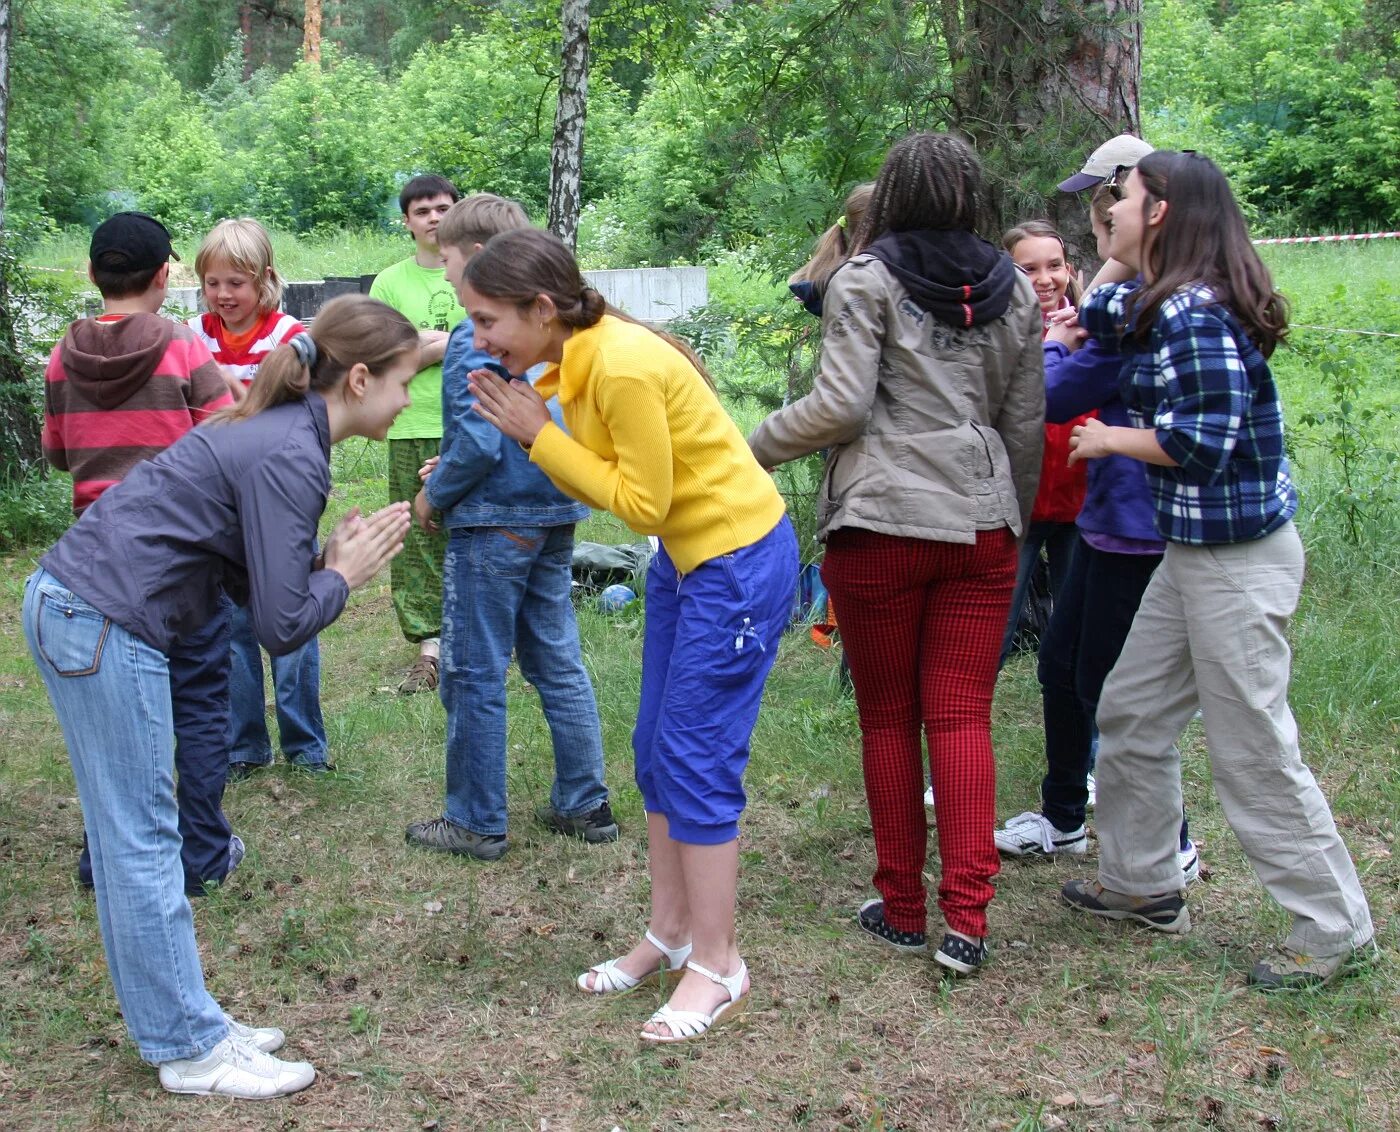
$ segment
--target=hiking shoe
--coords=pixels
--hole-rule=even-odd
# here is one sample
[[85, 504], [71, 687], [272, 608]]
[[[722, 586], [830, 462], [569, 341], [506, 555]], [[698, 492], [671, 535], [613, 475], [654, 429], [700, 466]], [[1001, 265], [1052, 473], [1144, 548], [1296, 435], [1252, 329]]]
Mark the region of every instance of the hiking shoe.
[[435, 691], [439, 684], [439, 658], [426, 654], [420, 654], [409, 669], [397, 689], [400, 694], [411, 695], [426, 691]]
[[1191, 928], [1189, 912], [1186, 906], [1184, 889], [1155, 896], [1140, 897], [1114, 892], [1091, 880], [1079, 880], [1066, 883], [1062, 889], [1062, 896], [1071, 907], [1095, 915], [1116, 920], [1132, 919], [1160, 931], [1177, 934], [1186, 934]]
[[507, 852], [508, 843], [506, 835], [485, 835], [476, 833], [454, 823], [444, 817], [411, 824], [406, 830], [405, 839], [407, 843], [427, 849], [469, 856], [484, 861], [496, 861]]
[[975, 973], [987, 960], [989, 952], [984, 939], [975, 943], [949, 932], [944, 935], [940, 945], [934, 954], [934, 961], [960, 977]]
[[228, 865], [224, 876], [225, 880], [236, 870], [246, 855], [245, 845], [241, 838], [236, 835], [231, 835], [229, 840]]
[[1177, 855], [1180, 866], [1184, 875], [1184, 883], [1189, 886], [1200, 878], [1200, 862], [1199, 853], [1194, 841], [1188, 839], [1186, 848], [1179, 850]]
[[607, 802], [603, 802], [595, 809], [585, 814], [572, 816], [561, 815], [550, 805], [546, 804], [537, 807], [535, 811], [536, 818], [555, 833], [581, 838], [589, 843], [615, 842], [619, 839], [620, 831]]
[[277, 1027], [251, 1027], [238, 1022], [225, 1012], [223, 1018], [228, 1027], [229, 1036], [244, 1044], [253, 1046], [264, 1053], [272, 1053], [280, 1049], [285, 1042], [285, 1033]]
[[909, 953], [920, 953], [927, 950], [927, 942], [925, 933], [920, 931], [914, 932], [899, 931], [888, 924], [884, 916], [884, 900], [873, 899], [862, 905], [857, 914], [857, 924], [864, 931], [899, 951]]
[[1356, 948], [1325, 956], [1311, 956], [1279, 944], [1274, 953], [1261, 958], [1248, 974], [1248, 984], [1263, 991], [1296, 990], [1325, 985], [1335, 979], [1358, 953], [1374, 955], [1377, 949], [1373, 939]]
[[994, 839], [999, 852], [1013, 856], [1050, 856], [1059, 854], [1082, 855], [1087, 851], [1087, 833], [1083, 824], [1073, 831], [1059, 831], [1042, 813], [1024, 812], [1006, 822], [1005, 828], [994, 831]]
[[294, 1093], [309, 1086], [315, 1079], [316, 1072], [310, 1063], [282, 1061], [230, 1035], [201, 1058], [166, 1061], [159, 1066], [159, 1078], [162, 1088], [174, 1093], [202, 1095], [220, 1095], [245, 1099], [265, 1099]]
[[227, 775], [228, 781], [233, 782], [246, 780], [254, 774], [265, 769], [270, 764], [241, 761], [236, 761], [229, 764]]

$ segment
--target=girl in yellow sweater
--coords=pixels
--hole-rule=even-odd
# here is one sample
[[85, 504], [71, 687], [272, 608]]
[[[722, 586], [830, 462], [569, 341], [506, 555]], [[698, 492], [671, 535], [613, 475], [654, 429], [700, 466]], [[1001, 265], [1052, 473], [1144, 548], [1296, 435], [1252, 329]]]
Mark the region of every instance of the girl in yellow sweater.
[[[464, 292], [477, 343], [513, 373], [553, 363], [533, 387], [481, 370], [471, 374], [480, 414], [530, 450], [531, 458], [561, 490], [596, 508], [611, 510], [638, 533], [658, 536], [661, 544], [647, 575], [641, 698], [633, 738], [637, 781], [647, 810], [652, 898], [650, 924], [642, 942], [626, 955], [597, 965], [579, 977], [579, 988], [594, 995], [627, 991], [671, 968], [686, 967], [670, 1001], [652, 1016], [640, 1035], [645, 1042], [675, 1042], [701, 1036], [723, 1018], [738, 1015], [749, 989], [748, 971], [736, 947], [734, 917], [738, 862], [738, 819], [745, 805], [742, 777], [764, 684], [792, 606], [797, 572], [796, 541], [781, 498], [720, 403], [698, 359], [683, 345], [621, 315], [583, 280], [573, 256], [556, 236], [528, 228], [497, 235], [469, 262]], [[558, 395], [568, 433], [553, 423], [544, 401]]]

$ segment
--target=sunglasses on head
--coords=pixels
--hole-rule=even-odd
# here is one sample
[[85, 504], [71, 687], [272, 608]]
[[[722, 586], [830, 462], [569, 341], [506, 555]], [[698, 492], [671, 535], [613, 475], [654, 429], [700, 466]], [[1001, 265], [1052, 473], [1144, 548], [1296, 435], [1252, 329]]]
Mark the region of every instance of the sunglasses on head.
[[1115, 167], [1114, 171], [1104, 184], [1106, 188], [1115, 201], [1121, 201], [1125, 195], [1125, 183], [1128, 175], [1131, 171], [1132, 166], [1119, 165]]

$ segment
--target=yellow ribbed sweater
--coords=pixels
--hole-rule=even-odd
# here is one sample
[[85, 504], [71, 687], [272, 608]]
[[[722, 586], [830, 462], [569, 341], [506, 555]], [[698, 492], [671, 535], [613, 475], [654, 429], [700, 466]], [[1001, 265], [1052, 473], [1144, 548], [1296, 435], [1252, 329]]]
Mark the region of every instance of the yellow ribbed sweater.
[[530, 457], [562, 491], [596, 508], [611, 511], [638, 533], [659, 536], [679, 572], [688, 572], [707, 560], [757, 542], [777, 525], [786, 507], [771, 478], [755, 461], [745, 440], [703, 378], [679, 351], [643, 326], [606, 314], [595, 326], [577, 330], [565, 341], [562, 363], [547, 370], [534, 386], [545, 399], [557, 394], [569, 433], [550, 422], [530, 447]]

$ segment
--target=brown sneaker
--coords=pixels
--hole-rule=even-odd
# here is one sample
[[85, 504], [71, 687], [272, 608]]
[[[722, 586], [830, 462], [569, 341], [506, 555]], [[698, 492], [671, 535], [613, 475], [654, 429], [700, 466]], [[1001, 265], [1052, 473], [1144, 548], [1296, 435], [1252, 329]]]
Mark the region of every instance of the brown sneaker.
[[1260, 990], [1292, 990], [1327, 984], [1337, 977], [1354, 959], [1361, 959], [1375, 955], [1376, 948], [1373, 940], [1354, 949], [1323, 956], [1315, 956], [1295, 951], [1281, 944], [1274, 952], [1260, 959], [1251, 970], [1248, 977], [1248, 984]]
[[410, 695], [425, 691], [436, 691], [439, 683], [439, 658], [426, 654], [420, 654], [408, 671], [405, 677], [398, 687], [398, 693]]

